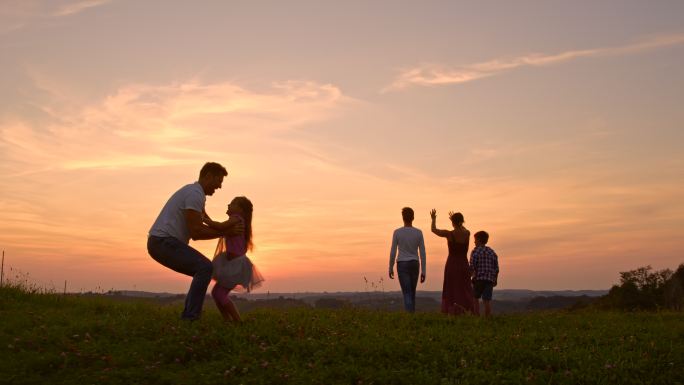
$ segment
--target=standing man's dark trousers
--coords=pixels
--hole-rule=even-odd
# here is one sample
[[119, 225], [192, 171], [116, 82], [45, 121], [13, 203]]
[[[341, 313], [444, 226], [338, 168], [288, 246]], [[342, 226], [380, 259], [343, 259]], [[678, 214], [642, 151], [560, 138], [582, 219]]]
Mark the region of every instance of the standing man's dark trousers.
[[181, 318], [185, 319], [194, 320], [198, 319], [201, 315], [203, 304], [208, 286], [211, 280], [213, 267], [211, 261], [195, 249], [173, 237], [163, 237], [149, 236], [147, 246], [150, 256], [159, 263], [177, 272], [193, 277], [189, 290], [186, 296], [185, 305]]
[[403, 261], [397, 262], [397, 269], [400, 286], [403, 294], [404, 304], [405, 310], [412, 313], [415, 312], [415, 298], [419, 272], [419, 262], [415, 259], [410, 261]]

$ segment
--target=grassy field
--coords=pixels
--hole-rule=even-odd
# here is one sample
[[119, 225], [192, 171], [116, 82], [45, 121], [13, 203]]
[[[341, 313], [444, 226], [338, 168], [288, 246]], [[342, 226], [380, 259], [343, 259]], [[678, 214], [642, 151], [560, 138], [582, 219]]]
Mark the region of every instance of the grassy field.
[[684, 313], [622, 313], [589, 311], [542, 313], [500, 316], [485, 320], [469, 316], [451, 318], [429, 313], [412, 315], [377, 311], [347, 310], [258, 310], [245, 314], [245, 323], [238, 325], [225, 325], [210, 303], [201, 321], [189, 323], [178, 319], [180, 308], [140, 302], [117, 302], [109, 299], [29, 293], [20, 288], [0, 288], [0, 384], [169, 384], [270, 383], [417, 384], [503, 383], [651, 383], [674, 384], [684, 382]]

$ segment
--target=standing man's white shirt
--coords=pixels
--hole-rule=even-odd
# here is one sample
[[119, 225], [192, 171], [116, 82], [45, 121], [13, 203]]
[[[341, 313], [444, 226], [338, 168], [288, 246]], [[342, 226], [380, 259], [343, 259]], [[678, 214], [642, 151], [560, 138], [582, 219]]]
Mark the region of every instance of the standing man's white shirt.
[[185, 216], [184, 210], [189, 209], [196, 211], [203, 215], [205, 207], [206, 196], [202, 187], [198, 182], [186, 185], [173, 194], [162, 209], [158, 217], [150, 229], [149, 235], [159, 237], [174, 237], [188, 245], [190, 239], [190, 235]]
[[422, 231], [414, 227], [403, 226], [403, 227], [396, 229], [393, 234], [392, 244], [390, 253], [389, 272], [392, 273], [394, 267], [395, 261], [400, 262], [414, 260], [420, 260], [421, 272], [422, 277], [426, 275], [426, 254], [424, 240]]

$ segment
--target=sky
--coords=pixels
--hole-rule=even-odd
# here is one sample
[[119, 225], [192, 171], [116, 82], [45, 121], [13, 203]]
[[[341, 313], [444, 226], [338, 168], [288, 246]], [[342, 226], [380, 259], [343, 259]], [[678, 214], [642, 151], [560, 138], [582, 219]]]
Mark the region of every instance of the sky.
[[[391, 235], [401, 224], [401, 207], [413, 207], [427, 247], [427, 281], [418, 290], [441, 290], [447, 253], [445, 240], [430, 233], [430, 209], [437, 209], [437, 227], [449, 230], [448, 211], [461, 211], [471, 232], [486, 230], [500, 263], [499, 289], [606, 289], [619, 281], [619, 272], [651, 264], [655, 269], [674, 268], [683, 262], [684, 200], [684, 1], [486, 1], [250, 1], [0, 0], [0, 247], [5, 253], [5, 278], [24, 279], [48, 289], [75, 291], [139, 290], [185, 293], [191, 279], [159, 265], [146, 252], [148, 230], [171, 193], [195, 180], [205, 161], [219, 162], [229, 170], [222, 189], [207, 198], [206, 210], [214, 220], [226, 220], [225, 207], [234, 196], [246, 195], [254, 203], [254, 249], [250, 256], [267, 280], [259, 292], [399, 290], [398, 280], [387, 279]], [[212, 258], [216, 240], [191, 241], [191, 246]]]

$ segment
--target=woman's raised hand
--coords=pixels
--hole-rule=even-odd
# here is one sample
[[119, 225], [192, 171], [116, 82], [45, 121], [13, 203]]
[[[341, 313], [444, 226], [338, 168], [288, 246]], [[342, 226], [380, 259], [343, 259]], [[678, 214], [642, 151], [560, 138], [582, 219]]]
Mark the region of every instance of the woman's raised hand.
[[449, 218], [451, 218], [455, 213], [456, 212], [450, 211], [449, 212]]
[[436, 211], [437, 210], [433, 209], [430, 211], [430, 215], [433, 220], [436, 219]]

